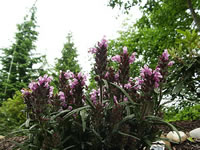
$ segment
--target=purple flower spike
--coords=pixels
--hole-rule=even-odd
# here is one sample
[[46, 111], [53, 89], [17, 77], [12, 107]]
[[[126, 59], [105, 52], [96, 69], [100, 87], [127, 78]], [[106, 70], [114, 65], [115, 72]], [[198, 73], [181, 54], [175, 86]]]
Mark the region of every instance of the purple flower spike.
[[162, 56], [164, 60], [164, 61], [168, 61], [169, 60], [169, 56], [170, 56], [167, 50], [168, 49], [164, 50], [163, 54], [162, 55]]
[[121, 61], [120, 55], [117, 55], [112, 57], [112, 61], [116, 61], [116, 62], [120, 63]]
[[106, 38], [105, 40], [105, 35], [102, 40], [100, 40], [102, 41], [98, 43], [98, 45], [101, 49], [103, 47], [107, 48], [108, 46]]
[[132, 64], [135, 60], [136, 53], [135, 52], [133, 53], [132, 54], [129, 58], [129, 64]]
[[126, 46], [124, 47], [123, 48], [123, 53], [126, 54], [128, 53], [128, 50]]

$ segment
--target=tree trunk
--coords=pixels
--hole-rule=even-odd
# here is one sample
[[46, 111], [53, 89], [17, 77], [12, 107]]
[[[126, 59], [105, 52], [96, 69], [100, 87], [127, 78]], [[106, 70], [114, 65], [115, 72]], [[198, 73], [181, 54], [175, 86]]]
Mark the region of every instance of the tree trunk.
[[191, 0], [187, 0], [188, 7], [191, 13], [196, 26], [197, 26], [197, 27], [200, 33], [200, 16], [198, 16], [198, 15], [194, 10], [193, 6], [192, 5], [192, 1]]

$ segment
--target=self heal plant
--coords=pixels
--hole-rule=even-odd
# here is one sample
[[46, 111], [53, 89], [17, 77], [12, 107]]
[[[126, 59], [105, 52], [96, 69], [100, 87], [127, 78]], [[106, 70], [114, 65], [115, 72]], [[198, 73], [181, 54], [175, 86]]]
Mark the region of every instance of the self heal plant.
[[[60, 150], [64, 149], [101, 150], [148, 150], [153, 142], [159, 139], [162, 131], [157, 126], [161, 124], [166, 124], [158, 115], [162, 93], [165, 89], [165, 83], [167, 82], [168, 68], [174, 63], [169, 60], [170, 57], [166, 49], [159, 58], [157, 68], [150, 68], [147, 64], [142, 68], [138, 77], [133, 78], [129, 71], [136, 58], [136, 53], [129, 54], [127, 47], [121, 48], [121, 53], [109, 59], [107, 58], [108, 42], [103, 38], [95, 48], [90, 49], [90, 53], [94, 55], [95, 62], [94, 67], [96, 87], [87, 93], [86, 76], [82, 73], [73, 73], [69, 70], [60, 72], [59, 78], [58, 91], [53, 93], [53, 87], [50, 86], [52, 79], [48, 76], [39, 77], [37, 81], [30, 83], [29, 88], [22, 91], [29, 115], [29, 120], [25, 124], [30, 124], [29, 133], [31, 137], [28, 142], [35, 147], [29, 149], [56, 149]], [[110, 66], [110, 64], [115, 64], [115, 67]]]
[[[90, 126], [95, 130], [95, 135], [99, 135], [97, 137], [101, 139], [94, 142], [94, 145], [100, 145], [95, 148], [102, 149], [106, 147], [108, 148], [123, 149], [136, 149], [143, 150], [145, 146], [147, 149], [150, 148], [150, 143], [156, 140], [160, 136], [161, 132], [156, 125], [164, 123], [161, 118], [157, 117], [157, 112], [160, 105], [159, 101], [162, 93], [163, 82], [165, 82], [167, 77], [167, 69], [174, 63], [169, 61], [169, 53], [165, 50], [159, 60], [157, 67], [155, 69], [149, 68], [147, 64], [141, 69], [140, 76], [134, 79], [131, 78], [129, 72], [130, 66], [135, 60], [136, 52], [129, 55], [126, 47], [124, 47], [122, 52], [118, 55], [112, 57], [111, 60], [117, 63], [118, 69], [114, 69], [111, 67], [104, 67], [107, 69], [103, 79], [102, 83], [105, 83], [103, 87], [107, 90], [102, 90], [102, 95], [107, 95], [107, 97], [102, 97], [102, 102], [100, 103], [97, 98], [99, 96], [95, 90], [91, 95], [91, 99], [93, 102], [95, 110], [90, 113], [91, 118], [91, 122], [96, 122], [95, 125]], [[124, 141], [121, 139], [126, 139], [122, 145], [122, 142], [118, 143], [111, 143], [117, 139], [120, 141]], [[108, 130], [110, 125], [112, 126], [112, 130]], [[122, 127], [126, 128], [126, 130], [122, 130]], [[115, 122], [111, 117], [112, 118], [116, 118]], [[94, 115], [98, 113], [98, 117]], [[99, 76], [98, 72], [95, 73]], [[117, 118], [121, 118], [118, 121]], [[113, 145], [119, 145], [116, 147]], [[120, 113], [120, 117], [118, 116]], [[114, 117], [110, 116], [114, 115]]]
[[[53, 127], [50, 122], [51, 122], [51, 117], [50, 115], [53, 111], [52, 106], [52, 102], [54, 98], [53, 93], [53, 87], [51, 86], [50, 85], [52, 78], [47, 75], [42, 76], [44, 77], [39, 77], [37, 81], [35, 82], [31, 82], [29, 85], [29, 89], [24, 89], [22, 90], [24, 101], [27, 106], [27, 111], [28, 117], [26, 123], [26, 128], [30, 127], [29, 130], [29, 134], [30, 136], [29, 141], [31, 145], [35, 145], [35, 149], [40, 148], [43, 149], [56, 148], [57, 146], [60, 142], [60, 138], [59, 136], [53, 128]], [[29, 145], [27, 146], [31, 149], [34, 149]], [[51, 135], [49, 131], [53, 131]]]
[[106, 74], [107, 66], [107, 49], [108, 45], [107, 41], [104, 36], [104, 38], [99, 42], [98, 42], [97, 46], [94, 48], [92, 48], [89, 52], [95, 55], [95, 59], [94, 70], [96, 75], [95, 79], [98, 83], [100, 90], [100, 100], [102, 103], [103, 98], [103, 94], [102, 83], [103, 85], [102, 78], [103, 80]]

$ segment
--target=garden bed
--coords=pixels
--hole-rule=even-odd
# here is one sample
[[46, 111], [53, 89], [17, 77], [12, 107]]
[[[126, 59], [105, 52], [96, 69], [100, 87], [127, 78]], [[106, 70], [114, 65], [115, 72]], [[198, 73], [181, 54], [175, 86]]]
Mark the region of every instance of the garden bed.
[[[196, 128], [200, 127], [200, 120], [195, 120], [197, 121], [177, 121], [172, 123], [173, 125], [177, 127], [178, 130], [186, 132], [186, 133]], [[19, 137], [13, 137], [7, 138], [3, 140], [0, 141], [0, 150], [10, 150], [14, 149], [15, 145], [12, 141], [18, 142], [21, 143], [27, 138], [25, 136], [21, 136]], [[181, 144], [172, 144], [172, 146], [174, 149], [175, 150], [200, 150], [200, 142], [191, 142], [187, 140]], [[168, 133], [170, 130], [170, 128], [166, 127], [161, 127], [162, 130], [166, 133]]]
[[[188, 133], [192, 130], [196, 128], [200, 127], [200, 120], [195, 120], [197, 121], [180, 121], [172, 122], [172, 123], [179, 131], [183, 131], [187, 134]], [[188, 140], [186, 140], [186, 141], [180, 144], [172, 144], [172, 146], [174, 149], [175, 150], [200, 150], [200, 142], [191, 142]], [[165, 126], [166, 127], [161, 127], [161, 129], [165, 132], [163, 133], [168, 133], [170, 130], [170, 128], [169, 128]]]

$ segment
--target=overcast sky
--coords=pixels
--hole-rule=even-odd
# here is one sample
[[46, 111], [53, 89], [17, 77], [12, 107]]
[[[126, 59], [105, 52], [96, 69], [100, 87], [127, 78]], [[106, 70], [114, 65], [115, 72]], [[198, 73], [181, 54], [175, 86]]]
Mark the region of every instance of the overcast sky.
[[[36, 13], [38, 25], [39, 25], [38, 31], [39, 33], [38, 40], [36, 44], [37, 48], [37, 52], [47, 55], [47, 59], [49, 64], [53, 66], [55, 57], [59, 58], [61, 55], [61, 51], [66, 40], [67, 33], [71, 31], [73, 34], [74, 43], [77, 48], [79, 56], [79, 62], [84, 72], [89, 72], [90, 68], [88, 61], [89, 57], [87, 53], [90, 47], [93, 47], [95, 43], [99, 40], [101, 40], [104, 35], [109, 39], [112, 38], [117, 37], [117, 31], [121, 29], [123, 21], [128, 15], [123, 15], [117, 9], [113, 9], [107, 6], [109, 0], [38, 0], [36, 5], [37, 7], [37, 13]], [[0, 48], [9, 47], [14, 41], [14, 36], [17, 31], [16, 24], [22, 23], [24, 17], [28, 12], [35, 0], [0, 0]], [[131, 12], [132, 15], [131, 20], [131, 23], [141, 16], [138, 8], [134, 8]]]

